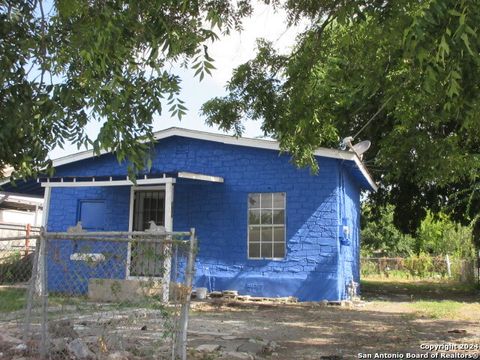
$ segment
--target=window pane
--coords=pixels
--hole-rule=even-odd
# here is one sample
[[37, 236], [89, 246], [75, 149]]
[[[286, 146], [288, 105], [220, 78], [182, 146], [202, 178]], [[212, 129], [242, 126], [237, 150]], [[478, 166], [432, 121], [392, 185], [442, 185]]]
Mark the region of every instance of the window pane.
[[105, 201], [93, 200], [79, 200], [80, 208], [80, 212], [78, 220], [82, 222], [82, 227], [90, 231], [100, 231], [104, 230], [105, 226], [106, 216], [106, 208]]
[[284, 209], [285, 207], [285, 193], [274, 193], [273, 196], [273, 207], [276, 208]]
[[285, 238], [285, 232], [283, 227], [275, 227], [274, 230], [274, 242], [284, 242]]
[[264, 209], [271, 209], [272, 207], [272, 193], [262, 193], [261, 196], [261, 208]]
[[272, 210], [263, 210], [262, 208], [261, 213], [261, 224], [272, 224]]
[[260, 258], [260, 244], [258, 243], [250, 243], [249, 246], [249, 257], [252, 258]]
[[249, 241], [255, 241], [259, 242], [260, 240], [260, 227], [251, 227], [253, 226], [249, 227]]
[[249, 203], [249, 205], [248, 203], [250, 209], [256, 208], [260, 208], [260, 194], [249, 194], [249, 200], [248, 198]]
[[273, 257], [276, 258], [284, 258], [285, 256], [285, 247], [283, 243], [275, 243], [274, 246], [274, 253]]
[[260, 210], [249, 210], [249, 224], [260, 224]]
[[264, 258], [272, 258], [272, 243], [263, 243], [262, 241], [261, 248], [261, 257]]
[[272, 238], [273, 232], [271, 227], [262, 227], [261, 230], [261, 239], [262, 243], [267, 242], [271, 243], [273, 240]]
[[284, 258], [286, 253], [285, 244], [286, 233], [285, 228], [286, 215], [285, 210], [285, 205], [286, 193], [252, 193], [248, 195], [248, 215], [249, 221], [248, 234], [249, 258]]
[[274, 210], [273, 213], [273, 222], [274, 224], [283, 225], [285, 222], [284, 210]]

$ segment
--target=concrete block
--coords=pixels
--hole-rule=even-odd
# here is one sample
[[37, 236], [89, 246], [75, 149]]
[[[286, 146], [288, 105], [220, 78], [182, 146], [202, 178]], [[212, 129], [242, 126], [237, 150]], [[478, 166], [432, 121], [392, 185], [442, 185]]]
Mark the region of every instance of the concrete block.
[[137, 301], [150, 296], [157, 296], [161, 294], [161, 285], [160, 281], [132, 279], [106, 279], [90, 278], [88, 284], [88, 295], [89, 299], [96, 301], [114, 302], [117, 301]]

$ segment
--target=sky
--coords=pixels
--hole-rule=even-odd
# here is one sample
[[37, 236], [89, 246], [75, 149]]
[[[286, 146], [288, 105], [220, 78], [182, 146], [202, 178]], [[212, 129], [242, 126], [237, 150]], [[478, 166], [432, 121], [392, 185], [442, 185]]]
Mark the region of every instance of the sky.
[[[175, 72], [182, 78], [182, 90], [180, 98], [184, 101], [188, 111], [181, 121], [176, 118], [171, 118], [167, 112], [156, 118], [153, 125], [154, 132], [174, 126], [190, 129], [221, 133], [216, 127], [210, 127], [205, 124], [205, 120], [199, 113], [202, 104], [213, 97], [225, 95], [225, 85], [230, 78], [234, 68], [254, 57], [257, 38], [264, 38], [273, 42], [274, 46], [282, 53], [287, 53], [292, 47], [296, 37], [302, 29], [301, 25], [293, 28], [288, 28], [285, 13], [257, 1], [252, 16], [243, 22], [243, 29], [241, 33], [233, 32], [229, 36], [223, 37], [209, 46], [209, 55], [215, 60], [214, 65], [216, 67], [211, 76], [206, 75], [202, 82], [193, 76], [194, 71], [186, 69], [179, 69]], [[50, 152], [50, 158], [54, 159], [78, 152], [76, 145], [65, 144], [64, 149], [56, 148]], [[264, 135], [260, 129], [260, 122], [246, 121], [244, 137], [255, 137]], [[89, 136], [95, 138], [100, 128], [100, 124], [96, 121], [87, 125], [86, 131]]]

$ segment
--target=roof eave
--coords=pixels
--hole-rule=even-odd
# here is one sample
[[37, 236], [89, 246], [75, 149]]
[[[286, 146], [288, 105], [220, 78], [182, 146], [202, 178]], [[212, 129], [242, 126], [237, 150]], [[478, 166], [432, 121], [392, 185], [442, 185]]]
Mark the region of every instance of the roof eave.
[[[273, 140], [238, 137], [222, 134], [216, 134], [203, 131], [184, 129], [176, 127], [171, 127], [154, 133], [154, 140], [160, 140], [174, 136], [184, 137], [201, 140], [211, 141], [230, 145], [252, 147], [280, 151], [279, 143]], [[346, 150], [342, 150], [323, 148], [318, 148], [313, 155], [324, 157], [345, 160], [354, 161], [373, 191], [377, 191], [378, 187], [373, 180], [366, 167], [354, 152]], [[54, 168], [74, 162], [91, 158], [95, 156], [92, 149], [52, 160]], [[110, 152], [103, 150], [100, 153], [101, 156]]]
[[356, 154], [353, 155], [355, 155], [354, 160], [357, 166], [366, 180], [370, 186], [370, 190], [374, 191], [375, 192], [378, 190], [378, 186], [374, 181], [367, 168], [366, 167]]

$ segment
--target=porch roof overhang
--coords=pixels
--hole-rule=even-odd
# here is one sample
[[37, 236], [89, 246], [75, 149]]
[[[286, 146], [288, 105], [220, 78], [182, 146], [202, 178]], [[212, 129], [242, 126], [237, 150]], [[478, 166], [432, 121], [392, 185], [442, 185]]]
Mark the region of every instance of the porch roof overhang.
[[86, 176], [64, 177], [59, 177], [39, 179], [37, 181], [43, 187], [88, 187], [123, 186], [159, 185], [169, 183], [175, 183], [177, 179], [184, 179], [217, 183], [223, 183], [224, 181], [223, 177], [189, 172], [181, 171], [175, 173], [147, 174], [140, 176], [134, 181], [127, 176]]
[[[48, 188], [61, 187], [65, 188], [70, 187], [94, 187], [117, 186], [130, 186], [153, 185], [159, 185], [169, 183], [176, 183], [177, 179], [186, 179], [190, 181], [202, 182], [223, 183], [224, 179], [223, 177], [183, 171], [172, 173], [167, 173], [139, 175], [135, 182], [127, 176], [112, 176], [108, 175], [90, 176], [39, 177], [34, 181], [18, 182], [15, 186], [16, 191], [33, 194], [38, 194], [43, 193], [43, 188]], [[4, 188], [12, 187], [13, 185], [5, 183]]]

